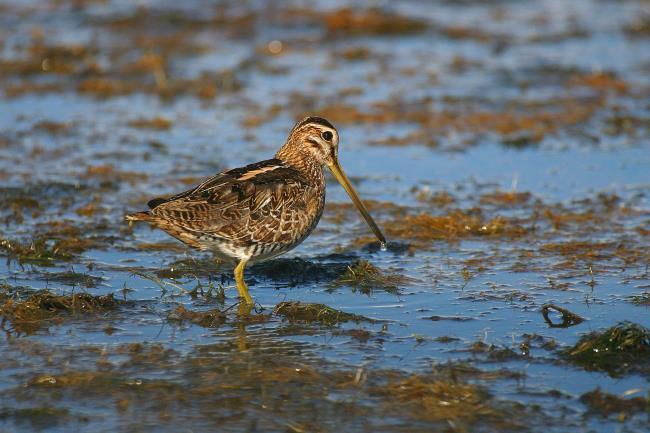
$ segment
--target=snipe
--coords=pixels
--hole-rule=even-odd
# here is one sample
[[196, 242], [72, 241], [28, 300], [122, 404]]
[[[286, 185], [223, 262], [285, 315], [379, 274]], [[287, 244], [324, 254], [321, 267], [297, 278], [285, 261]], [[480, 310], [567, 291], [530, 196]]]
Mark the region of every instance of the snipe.
[[335, 127], [324, 118], [308, 117], [294, 125], [285, 143], [274, 158], [223, 172], [207, 179], [196, 187], [168, 198], [155, 198], [147, 203], [151, 210], [127, 215], [127, 220], [148, 222], [190, 246], [212, 251], [220, 258], [237, 263], [234, 272], [239, 295], [246, 304], [252, 305], [253, 301], [243, 278], [245, 264], [275, 257], [288, 251], [300, 244], [315, 228], [323, 212], [326, 187], [323, 170], [326, 165], [346, 191], [380, 242], [385, 245], [386, 240], [347, 178], [338, 161], [338, 148], [339, 136]]

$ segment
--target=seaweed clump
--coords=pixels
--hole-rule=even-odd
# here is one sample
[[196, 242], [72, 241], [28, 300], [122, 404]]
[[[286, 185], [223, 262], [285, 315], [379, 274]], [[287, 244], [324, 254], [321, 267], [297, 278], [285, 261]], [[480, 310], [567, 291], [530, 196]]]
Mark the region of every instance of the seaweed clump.
[[385, 224], [389, 236], [421, 242], [435, 240], [453, 240], [466, 237], [479, 236], [495, 237], [499, 236], [512, 237], [517, 237], [525, 235], [527, 230], [523, 227], [500, 216], [495, 217], [488, 221], [482, 220], [478, 214], [457, 210], [446, 215], [438, 216], [427, 214], [409, 215]]
[[[405, 409], [414, 414], [420, 419], [430, 422], [442, 422], [465, 427], [487, 423], [500, 426], [500, 431], [518, 428], [512, 422], [512, 417], [506, 416], [504, 411], [495, 405], [487, 392], [482, 388], [478, 386], [435, 376], [414, 375], [408, 378], [374, 389], [375, 393], [380, 395], [390, 402], [389, 410], [396, 410], [402, 413]], [[463, 427], [458, 431], [466, 431]]]
[[156, 117], [152, 118], [139, 118], [128, 123], [130, 127], [137, 128], [148, 129], [163, 130], [167, 130], [171, 128], [172, 122], [168, 119], [161, 117]]
[[115, 299], [112, 294], [99, 296], [91, 295], [87, 293], [77, 293], [66, 295], [57, 295], [47, 290], [42, 290], [32, 294], [24, 300], [18, 300], [11, 298], [3, 299], [4, 303], [0, 307], [0, 329], [5, 329], [5, 325], [9, 323], [15, 332], [29, 334], [35, 332], [42, 327], [51, 323], [59, 323], [67, 316], [78, 314], [97, 313], [114, 309], [119, 305], [119, 301]]
[[87, 236], [84, 231], [87, 227], [78, 227], [67, 222], [54, 222], [49, 225], [46, 232], [35, 234], [29, 242], [22, 242], [0, 236], [0, 255], [4, 255], [20, 264], [31, 263], [45, 266], [50, 265], [55, 261], [68, 261], [87, 250], [103, 246], [104, 238], [95, 235]]
[[324, 304], [312, 303], [288, 302], [282, 302], [274, 308], [274, 314], [281, 316], [292, 322], [296, 322], [319, 323], [328, 326], [353, 321], [358, 323], [362, 321], [371, 321], [368, 318], [334, 309]]
[[359, 260], [352, 265], [347, 267], [346, 271], [335, 281], [332, 284], [333, 287], [340, 287], [346, 285], [350, 286], [364, 294], [370, 294], [374, 288], [384, 290], [390, 293], [398, 293], [398, 285], [404, 282], [405, 278], [399, 275], [385, 273], [367, 261], [365, 260]]
[[628, 416], [637, 412], [646, 412], [650, 413], [650, 397], [621, 398], [617, 396], [603, 392], [599, 388], [585, 393], [580, 397], [580, 401], [586, 405], [590, 411], [606, 417], [617, 413], [620, 419], [624, 419]]
[[371, 9], [364, 11], [354, 11], [348, 8], [344, 8], [333, 12], [324, 16], [325, 25], [328, 33], [333, 34], [350, 36], [373, 35], [396, 35], [420, 33], [427, 29], [428, 25], [426, 22], [418, 18], [413, 18], [377, 9]]
[[650, 306], [650, 292], [644, 292], [638, 295], [633, 295], [628, 298], [628, 301], [636, 305], [639, 305]]
[[641, 373], [650, 374], [650, 330], [640, 325], [629, 322], [622, 322], [602, 332], [596, 332], [586, 335], [579, 340], [574, 347], [562, 351], [564, 357], [590, 371], [603, 371], [614, 377], [622, 375], [632, 371]]
[[[36, 430], [42, 430], [70, 422], [74, 417], [68, 409], [55, 407], [41, 406], [25, 408], [18, 409], [6, 407], [0, 408], [0, 421], [4, 422], [10, 420], [17, 424], [28, 425]], [[79, 420], [86, 421], [85, 417], [81, 416]]]
[[207, 311], [197, 312], [186, 309], [183, 305], [179, 305], [169, 316], [169, 320], [176, 321], [181, 323], [185, 321], [207, 328], [216, 328], [226, 322], [226, 315], [218, 309], [211, 309]]

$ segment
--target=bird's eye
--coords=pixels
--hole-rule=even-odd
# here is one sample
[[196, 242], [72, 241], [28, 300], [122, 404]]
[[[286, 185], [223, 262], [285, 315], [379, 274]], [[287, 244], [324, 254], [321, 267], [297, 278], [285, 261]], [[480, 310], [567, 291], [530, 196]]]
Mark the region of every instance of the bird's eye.
[[333, 136], [332, 132], [328, 131], [324, 131], [321, 135], [324, 140], [328, 141], [332, 140]]

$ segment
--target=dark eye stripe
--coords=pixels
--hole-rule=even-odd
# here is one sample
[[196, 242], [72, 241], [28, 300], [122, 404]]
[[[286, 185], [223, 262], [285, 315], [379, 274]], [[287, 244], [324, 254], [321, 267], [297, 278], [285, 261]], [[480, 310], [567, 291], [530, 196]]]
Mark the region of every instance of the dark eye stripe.
[[305, 140], [313, 146], [311, 147], [320, 147], [320, 145], [316, 140], [309, 138], [308, 138]]

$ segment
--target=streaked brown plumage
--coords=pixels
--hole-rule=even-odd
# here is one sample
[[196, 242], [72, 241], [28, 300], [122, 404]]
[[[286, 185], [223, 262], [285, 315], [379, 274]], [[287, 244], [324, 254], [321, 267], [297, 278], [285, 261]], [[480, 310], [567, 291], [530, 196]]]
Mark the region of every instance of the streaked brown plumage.
[[127, 215], [127, 220], [149, 222], [190, 246], [214, 252], [218, 257], [238, 263], [235, 272], [239, 294], [248, 305], [253, 303], [243, 279], [243, 270], [246, 263], [268, 259], [288, 251], [301, 243], [315, 228], [323, 211], [325, 196], [325, 182], [323, 168], [326, 164], [346, 190], [380, 241], [385, 244], [385, 239], [354, 191], [338, 162], [338, 132], [327, 120], [316, 117], [307, 117], [295, 125], [283, 147], [278, 151], [274, 158], [223, 172], [208, 179], [196, 187], [168, 198], [155, 198], [148, 203], [151, 210]]

